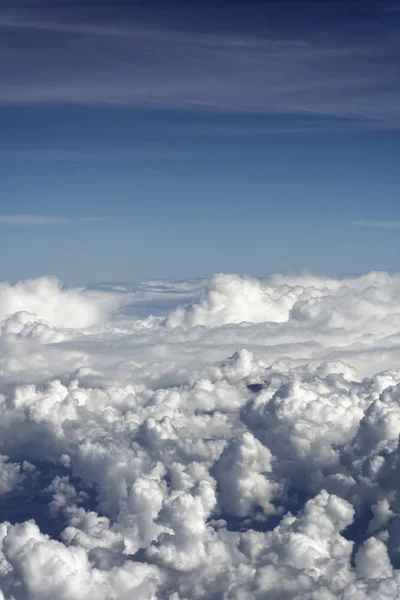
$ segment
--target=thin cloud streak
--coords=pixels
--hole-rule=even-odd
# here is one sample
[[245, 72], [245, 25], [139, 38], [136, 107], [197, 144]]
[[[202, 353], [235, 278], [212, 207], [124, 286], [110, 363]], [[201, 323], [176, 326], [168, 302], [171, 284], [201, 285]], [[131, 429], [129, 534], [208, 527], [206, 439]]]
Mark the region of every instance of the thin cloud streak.
[[[43, 21], [14, 18], [0, 13], [0, 27], [7, 28], [38, 30], [57, 33], [63, 33], [77, 35], [88, 35], [113, 38], [114, 37], [141, 38], [155, 41], [176, 42], [191, 44], [195, 43], [206, 46], [228, 47], [258, 47], [264, 42], [255, 36], [241, 35], [220, 35], [192, 33], [188, 35], [181, 31], [170, 29], [160, 29], [145, 27], [124, 26], [118, 25], [112, 26], [95, 23], [91, 24], [69, 23], [64, 23], [47, 20]], [[300, 42], [300, 46], [305, 45]]]
[[127, 162], [139, 160], [172, 159], [177, 155], [177, 151], [173, 152], [169, 149], [141, 149], [129, 151], [111, 150], [107, 152], [92, 152], [75, 149], [65, 150], [57, 148], [53, 150], [36, 149], [31, 151], [21, 150], [22, 151], [10, 150], [0, 151], [0, 158], [15, 160], [21, 160], [33, 162], [63, 162], [94, 163]]
[[362, 227], [372, 227], [386, 229], [400, 229], [400, 220], [355, 220], [350, 222], [350, 224]]
[[54, 225], [76, 222], [93, 222], [102, 221], [103, 219], [99, 217], [87, 217], [69, 218], [60, 216], [42, 215], [24, 215], [0, 215], [0, 225], [11, 226], [31, 226]]

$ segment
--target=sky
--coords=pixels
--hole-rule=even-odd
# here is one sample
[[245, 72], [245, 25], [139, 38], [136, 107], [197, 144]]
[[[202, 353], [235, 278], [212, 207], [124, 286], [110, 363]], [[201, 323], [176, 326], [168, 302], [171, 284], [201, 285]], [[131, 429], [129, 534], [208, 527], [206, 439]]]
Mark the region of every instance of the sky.
[[400, 9], [394, 1], [232, 1], [200, 2], [120, 1], [0, 0], [0, 253], [0, 279], [12, 281], [50, 274], [72, 283], [208, 277], [217, 272], [247, 273], [258, 278], [277, 272], [291, 273], [305, 270], [334, 276], [375, 270], [398, 271], [400, 218], [399, 187], [400, 97], [399, 58]]

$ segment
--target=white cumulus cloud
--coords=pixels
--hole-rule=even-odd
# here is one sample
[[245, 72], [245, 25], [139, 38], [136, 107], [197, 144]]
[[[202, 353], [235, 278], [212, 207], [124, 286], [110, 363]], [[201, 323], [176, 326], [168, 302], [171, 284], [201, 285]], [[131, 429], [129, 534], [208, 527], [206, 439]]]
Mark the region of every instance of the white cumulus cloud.
[[244, 600], [395, 599], [400, 587], [400, 454], [400, 276], [374, 272], [357, 278], [333, 279], [308, 275], [276, 276], [263, 281], [245, 276], [218, 274], [208, 282], [148, 282], [141, 285], [113, 284], [91, 289], [64, 287], [58, 280], [46, 277], [14, 284], [0, 283], [0, 545], [0, 597], [9, 600], [124, 600], [129, 598], [183, 600], [221, 598]]

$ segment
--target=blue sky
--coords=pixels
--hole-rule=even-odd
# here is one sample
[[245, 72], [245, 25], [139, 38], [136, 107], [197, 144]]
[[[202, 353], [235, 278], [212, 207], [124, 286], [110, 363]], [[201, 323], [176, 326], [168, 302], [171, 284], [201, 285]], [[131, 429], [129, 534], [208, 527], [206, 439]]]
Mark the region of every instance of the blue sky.
[[261, 277], [277, 271], [308, 269], [321, 273], [334, 274], [381, 269], [398, 271], [400, 216], [399, 189], [400, 93], [398, 36], [400, 32], [400, 9], [396, 2], [351, 1], [333, 2], [216, 2], [212, 5], [189, 2], [53, 2], [0, 2], [0, 157], [1, 163], [0, 194], [0, 279], [14, 280], [51, 273], [71, 282], [113, 281], [164, 278], [206, 277], [217, 271], [244, 272]]

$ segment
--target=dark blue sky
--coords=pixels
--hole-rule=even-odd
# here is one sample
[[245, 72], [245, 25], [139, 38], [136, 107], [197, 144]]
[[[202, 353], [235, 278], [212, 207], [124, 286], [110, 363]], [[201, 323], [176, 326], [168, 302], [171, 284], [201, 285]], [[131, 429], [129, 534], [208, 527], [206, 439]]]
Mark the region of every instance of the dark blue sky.
[[207, 276], [216, 271], [240, 271], [262, 276], [274, 271], [308, 269], [331, 274], [379, 269], [398, 270], [400, 216], [399, 197], [400, 87], [400, 6], [398, 2], [347, 1], [269, 2], [62, 2], [0, 2], [0, 161], [0, 251], [5, 258], [0, 265], [0, 278], [15, 279], [51, 273], [70, 281], [122, 280]]

